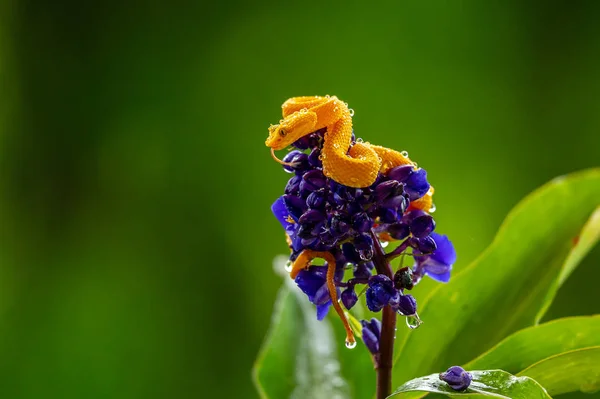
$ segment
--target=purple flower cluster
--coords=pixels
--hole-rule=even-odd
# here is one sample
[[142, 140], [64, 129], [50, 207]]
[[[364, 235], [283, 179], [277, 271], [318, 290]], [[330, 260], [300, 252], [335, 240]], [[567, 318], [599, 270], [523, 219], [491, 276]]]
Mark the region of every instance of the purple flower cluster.
[[[324, 129], [304, 137], [293, 144], [296, 149], [288, 153], [283, 160], [286, 164], [283, 168], [292, 175], [285, 187], [284, 193], [272, 206], [272, 211], [285, 229], [291, 251], [290, 262], [294, 262], [304, 250], [331, 252], [336, 263], [334, 281], [338, 291], [338, 296], [346, 309], [351, 309], [358, 301], [356, 285], [366, 285], [366, 304], [370, 311], [377, 312], [388, 305], [400, 314], [408, 316], [415, 315], [417, 310], [416, 300], [404, 290], [410, 290], [425, 274], [445, 283], [449, 280], [451, 268], [456, 258], [453, 246], [447, 237], [434, 233], [435, 221], [428, 212], [411, 207], [411, 203], [427, 195], [430, 189], [426, 171], [411, 165], [398, 166], [379, 176], [371, 186], [363, 188], [353, 188], [342, 185], [325, 176], [322, 169], [321, 152]], [[317, 308], [317, 316], [320, 320], [327, 314], [331, 301], [326, 279], [327, 266], [312, 266], [298, 273], [294, 281]], [[383, 241], [398, 241], [400, 245], [387, 255], [388, 260], [407, 253], [415, 258], [414, 268], [400, 268], [391, 280], [387, 275], [374, 273], [375, 244], [374, 240]], [[376, 352], [379, 329], [376, 322], [363, 322], [363, 339], [372, 353]], [[346, 270], [351, 270], [351, 276], [343, 282]]]

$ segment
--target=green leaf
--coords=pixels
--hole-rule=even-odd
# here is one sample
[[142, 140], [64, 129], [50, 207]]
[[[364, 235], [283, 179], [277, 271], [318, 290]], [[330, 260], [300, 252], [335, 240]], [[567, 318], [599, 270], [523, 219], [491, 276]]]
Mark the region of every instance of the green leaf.
[[[561, 277], [569, 273], [592, 245], [591, 241], [581, 245], [581, 232], [588, 219], [600, 202], [600, 169], [594, 169], [555, 179], [529, 195], [509, 213], [492, 244], [470, 266], [453, 278], [449, 284], [438, 286], [421, 304], [420, 315], [424, 322], [420, 328], [405, 335], [405, 339], [397, 342], [396, 362], [398, 366], [394, 368], [394, 381], [402, 381], [456, 364], [462, 364], [492, 347], [501, 340], [519, 329], [533, 325], [551, 297], [550, 293], [560, 285]], [[578, 251], [578, 256], [569, 256], [572, 251]]]
[[520, 330], [507, 338], [490, 350], [464, 366], [468, 369], [501, 369], [514, 374], [518, 373], [530, 366], [549, 357], [573, 350], [594, 346], [600, 346], [600, 315], [583, 317], [574, 317], [555, 320], [547, 323]]
[[581, 231], [580, 235], [575, 238], [576, 244], [570, 252], [564, 263], [560, 273], [549, 290], [542, 306], [536, 317], [536, 323], [539, 323], [550, 306], [558, 290], [579, 264], [600, 238], [600, 205], [590, 217]]
[[543, 387], [533, 379], [528, 377], [516, 377], [502, 370], [489, 370], [485, 371], [470, 371], [473, 380], [470, 386], [467, 390], [460, 392], [456, 391], [451, 388], [444, 382], [439, 379], [439, 374], [433, 374], [411, 380], [400, 387], [390, 396], [396, 399], [404, 399], [420, 397], [422, 395], [416, 395], [412, 392], [427, 392], [443, 394], [448, 396], [471, 397], [475, 398], [482, 397], [489, 397], [511, 399], [550, 399], [550, 397]]
[[340, 375], [340, 364], [336, 355], [336, 344], [329, 320], [317, 321], [315, 306], [310, 303], [289, 277], [286, 277], [277, 299], [270, 329], [253, 369], [253, 378], [261, 397], [265, 399], [296, 398], [309, 398], [322, 399], [350, 397], [348, 384]]
[[527, 376], [535, 379], [546, 388], [551, 395], [557, 395], [570, 392], [581, 391], [585, 393], [592, 393], [600, 391], [600, 346], [597, 346], [571, 351], [547, 358], [529, 367], [517, 375]]

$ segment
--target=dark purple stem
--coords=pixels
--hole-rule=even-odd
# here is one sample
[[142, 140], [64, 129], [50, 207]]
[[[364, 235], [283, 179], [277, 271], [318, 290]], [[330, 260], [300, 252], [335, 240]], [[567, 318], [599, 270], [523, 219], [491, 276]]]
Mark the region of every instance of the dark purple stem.
[[[388, 305], [383, 308], [381, 333], [380, 342], [380, 352], [374, 356], [376, 374], [377, 372], [376, 393], [376, 399], [384, 399], [390, 395], [392, 391], [392, 376], [393, 356], [394, 338], [396, 326], [396, 312]], [[378, 238], [372, 230], [371, 233], [374, 245], [374, 252], [373, 261], [378, 274], [383, 274], [393, 280], [393, 271]]]
[[384, 255], [385, 257], [388, 262], [395, 258], [399, 256], [408, 248], [409, 244], [409, 240], [407, 239], [406, 239], [396, 248], [391, 252], [386, 255]]

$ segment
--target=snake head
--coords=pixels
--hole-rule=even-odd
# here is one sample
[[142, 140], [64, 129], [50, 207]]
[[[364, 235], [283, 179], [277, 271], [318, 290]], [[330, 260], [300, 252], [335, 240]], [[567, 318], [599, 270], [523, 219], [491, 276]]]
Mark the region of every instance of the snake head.
[[280, 150], [287, 147], [299, 139], [309, 134], [315, 130], [315, 126], [317, 122], [317, 117], [316, 113], [303, 110], [292, 113], [289, 115], [277, 125], [271, 125], [269, 128], [269, 136], [265, 143], [267, 146], [275, 150]]

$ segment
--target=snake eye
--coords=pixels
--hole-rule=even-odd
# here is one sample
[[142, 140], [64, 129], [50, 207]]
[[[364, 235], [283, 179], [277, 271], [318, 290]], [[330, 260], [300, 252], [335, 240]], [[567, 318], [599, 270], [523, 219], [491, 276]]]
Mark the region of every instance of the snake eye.
[[285, 130], [281, 129], [280, 129], [279, 133], [282, 137], [286, 135], [287, 133]]

